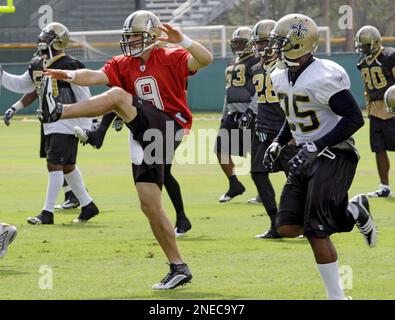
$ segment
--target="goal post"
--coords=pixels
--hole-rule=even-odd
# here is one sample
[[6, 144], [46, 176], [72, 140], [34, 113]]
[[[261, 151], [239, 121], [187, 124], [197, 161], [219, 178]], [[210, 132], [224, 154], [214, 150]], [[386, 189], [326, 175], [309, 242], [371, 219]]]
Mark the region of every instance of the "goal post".
[[7, 0], [7, 5], [5, 6], [0, 6], [0, 13], [15, 13], [16, 9], [13, 3], [13, 0]]

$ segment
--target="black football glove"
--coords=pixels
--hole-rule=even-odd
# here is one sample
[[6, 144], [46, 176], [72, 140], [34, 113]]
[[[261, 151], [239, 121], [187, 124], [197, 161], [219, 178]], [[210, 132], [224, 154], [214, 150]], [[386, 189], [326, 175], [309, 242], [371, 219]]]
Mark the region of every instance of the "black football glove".
[[304, 170], [312, 164], [315, 160], [319, 154], [320, 152], [314, 142], [306, 142], [299, 151], [294, 157], [289, 160], [290, 173], [294, 175], [299, 175], [304, 172]]
[[112, 125], [113, 129], [118, 132], [122, 130], [124, 122], [123, 121], [120, 117], [116, 117], [114, 120]]
[[10, 107], [12, 108], [7, 109], [4, 114], [4, 118], [3, 118], [5, 125], [9, 126], [10, 125], [10, 121], [15, 114], [16, 113], [16, 109], [14, 107]]
[[278, 142], [274, 142], [270, 144], [270, 145], [266, 150], [263, 161], [264, 166], [269, 170], [272, 171], [273, 167], [273, 164], [279, 156], [281, 152], [282, 148], [282, 147]]
[[248, 129], [254, 117], [254, 112], [250, 109], [248, 108], [245, 113], [237, 114], [236, 113], [235, 120], [237, 123], [239, 129], [244, 130]]
[[267, 139], [267, 134], [263, 131], [261, 131], [257, 129], [256, 130], [255, 132], [257, 136], [259, 141], [262, 143], [264, 143]]

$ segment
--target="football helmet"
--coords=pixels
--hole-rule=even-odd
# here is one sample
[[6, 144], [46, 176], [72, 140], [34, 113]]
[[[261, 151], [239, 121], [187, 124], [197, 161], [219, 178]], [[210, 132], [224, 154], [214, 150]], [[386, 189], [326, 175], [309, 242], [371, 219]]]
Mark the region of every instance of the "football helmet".
[[70, 36], [67, 27], [60, 23], [56, 22], [52, 22], [42, 29], [42, 30], [38, 37], [37, 42], [37, 46], [38, 50], [36, 54], [41, 56], [45, 55], [52, 59], [54, 52], [52, 51], [63, 51], [67, 47], [69, 40]]
[[[120, 42], [121, 49], [124, 55], [127, 56], [138, 57], [145, 51], [158, 43], [158, 39], [161, 35], [161, 31], [158, 27], [162, 24], [156, 15], [149, 11], [140, 10], [136, 11], [127, 17], [124, 23], [122, 31], [122, 38]], [[132, 36], [140, 36], [137, 40], [133, 39], [131, 42], [128, 38]]]
[[253, 51], [257, 57], [263, 57], [265, 61], [263, 62], [267, 63], [275, 59], [276, 55], [272, 50], [268, 48], [269, 41], [269, 37], [272, 30], [273, 30], [276, 23], [274, 20], [264, 19], [255, 24], [253, 28], [252, 39], [252, 47]]
[[239, 57], [243, 56], [244, 55], [252, 53], [252, 46], [251, 41], [252, 33], [252, 29], [248, 27], [239, 27], [233, 32], [231, 40], [231, 49], [233, 54], [238, 56]]
[[356, 34], [355, 39], [355, 49], [361, 58], [366, 60], [369, 63], [374, 60], [377, 55], [380, 51], [382, 47], [382, 39], [379, 30], [373, 26], [368, 25], [359, 29]]
[[278, 67], [283, 69], [288, 67], [299, 66], [299, 63], [292, 61], [310, 53], [314, 53], [318, 45], [319, 35], [318, 28], [314, 20], [307, 16], [300, 14], [288, 14], [280, 19], [276, 24], [271, 34], [269, 47], [279, 54]]
[[387, 89], [384, 95], [384, 103], [386, 108], [388, 112], [395, 114], [395, 85], [393, 85]]

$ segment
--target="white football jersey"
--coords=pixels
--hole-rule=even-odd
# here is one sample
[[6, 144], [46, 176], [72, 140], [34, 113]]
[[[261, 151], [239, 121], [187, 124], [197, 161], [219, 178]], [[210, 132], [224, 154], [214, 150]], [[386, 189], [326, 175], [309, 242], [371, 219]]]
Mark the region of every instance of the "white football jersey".
[[276, 93], [291, 129], [292, 134], [297, 144], [314, 141], [324, 136], [336, 126], [341, 117], [334, 113], [329, 106], [329, 99], [338, 92], [350, 89], [350, 80], [348, 75], [344, 69], [338, 64], [329, 60], [316, 58], [299, 76], [294, 84], [289, 81], [287, 69], [279, 71], [272, 72], [271, 77], [274, 90]]

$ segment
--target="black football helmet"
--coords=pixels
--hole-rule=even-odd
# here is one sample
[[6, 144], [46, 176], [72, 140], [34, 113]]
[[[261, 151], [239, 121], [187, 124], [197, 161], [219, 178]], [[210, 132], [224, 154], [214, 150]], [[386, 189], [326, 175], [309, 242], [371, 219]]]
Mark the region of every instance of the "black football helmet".
[[36, 55], [42, 56], [46, 56], [51, 59], [57, 53], [55, 52], [60, 52], [64, 50], [67, 46], [70, 38], [68, 29], [62, 24], [56, 22], [52, 22], [42, 29], [42, 30], [38, 37], [37, 41], [37, 45], [38, 51], [37, 49]]
[[243, 56], [244, 55], [252, 53], [252, 47], [251, 43], [252, 29], [248, 27], [239, 27], [233, 32], [231, 40], [231, 49], [233, 54], [238, 56], [239, 57]]

